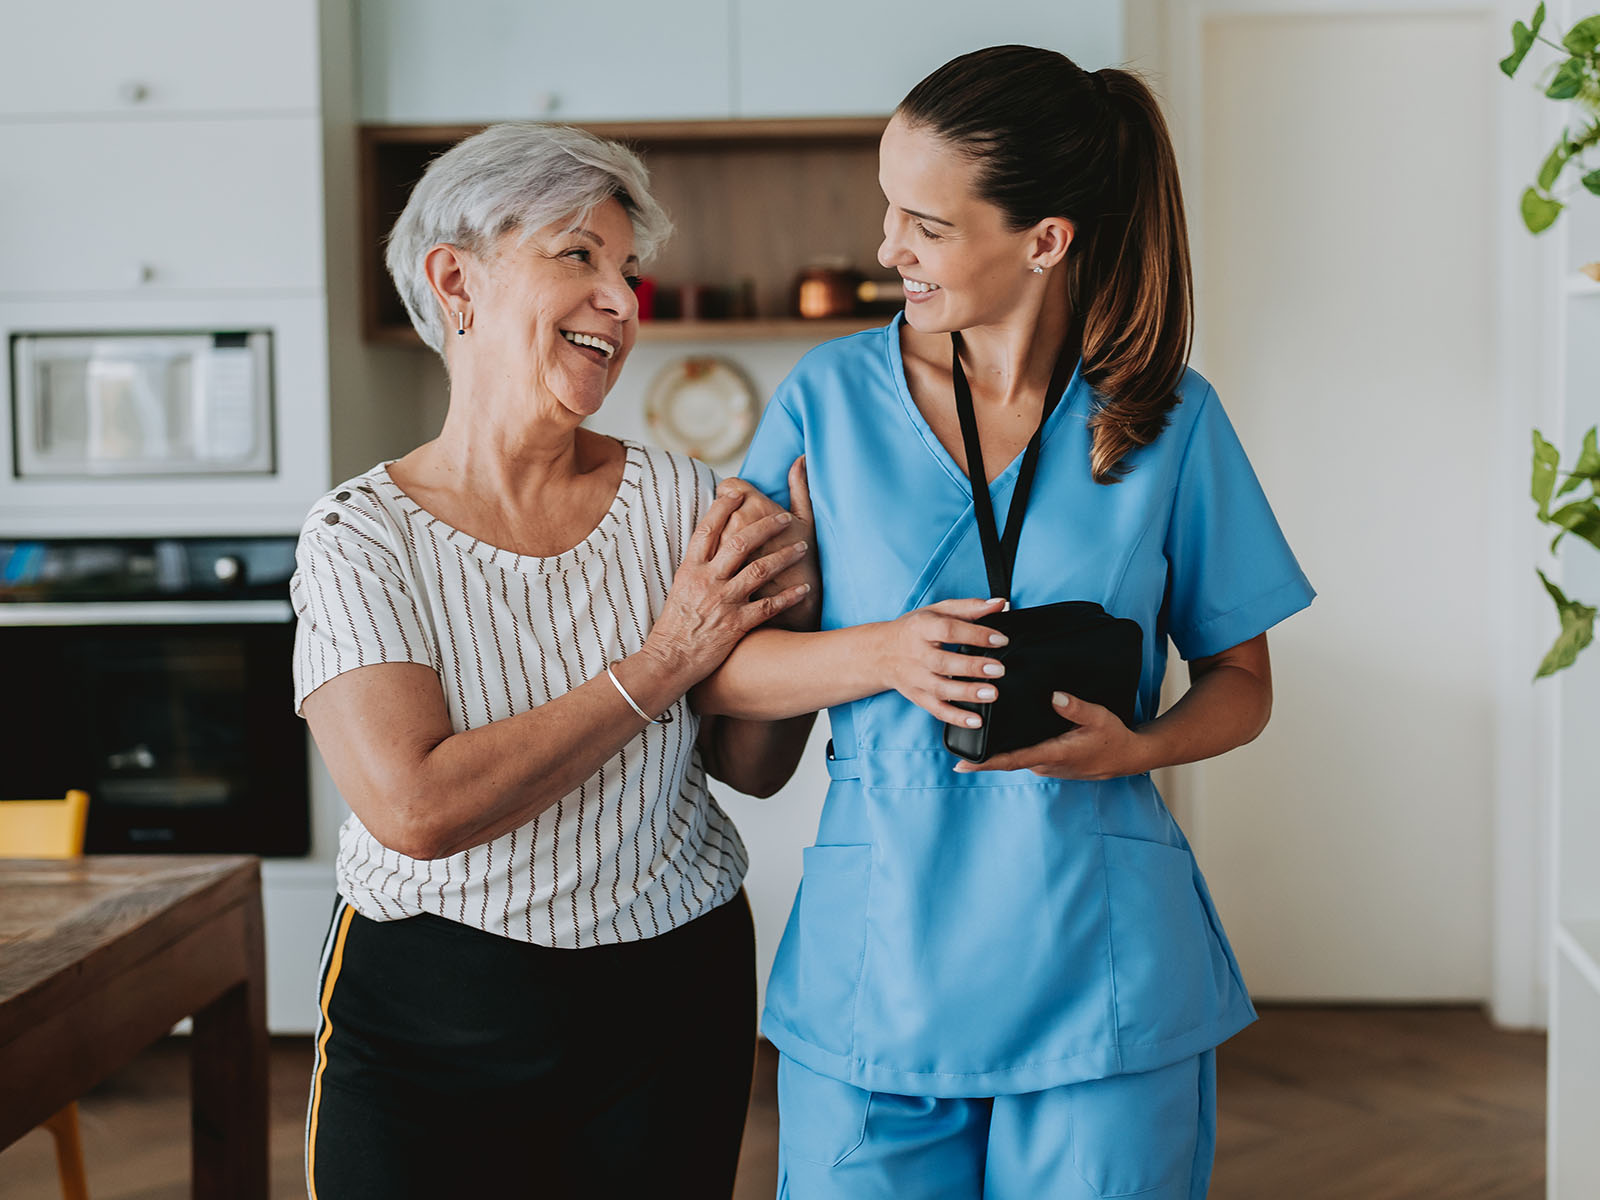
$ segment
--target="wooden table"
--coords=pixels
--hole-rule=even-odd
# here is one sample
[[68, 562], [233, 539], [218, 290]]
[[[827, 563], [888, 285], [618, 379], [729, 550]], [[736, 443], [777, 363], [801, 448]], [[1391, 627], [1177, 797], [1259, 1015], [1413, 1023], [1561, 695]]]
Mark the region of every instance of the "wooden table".
[[72, 861], [0, 860], [0, 1148], [8, 1145], [121, 1067], [185, 1016], [193, 1016], [191, 1080], [193, 1195], [199, 1199], [266, 1200], [268, 1184], [267, 1048], [263, 930], [258, 861], [251, 857], [94, 856]]

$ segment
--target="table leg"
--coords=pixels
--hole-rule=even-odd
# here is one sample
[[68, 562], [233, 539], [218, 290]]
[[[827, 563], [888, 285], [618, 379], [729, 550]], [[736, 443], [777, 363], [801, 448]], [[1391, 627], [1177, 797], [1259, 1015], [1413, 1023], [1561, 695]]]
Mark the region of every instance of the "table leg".
[[192, 1194], [195, 1200], [268, 1200], [268, 1046], [265, 1013], [265, 970], [262, 914], [258, 896], [244, 906], [243, 945], [247, 973], [244, 979], [194, 1015], [191, 1051]]

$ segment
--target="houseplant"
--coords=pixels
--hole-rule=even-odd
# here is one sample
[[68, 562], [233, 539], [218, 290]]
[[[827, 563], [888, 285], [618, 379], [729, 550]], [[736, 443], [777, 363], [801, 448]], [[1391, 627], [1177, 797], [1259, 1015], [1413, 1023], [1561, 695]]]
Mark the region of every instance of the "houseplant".
[[[1538, 235], [1552, 226], [1571, 198], [1600, 194], [1600, 169], [1589, 156], [1600, 149], [1600, 13], [1577, 22], [1557, 42], [1543, 32], [1546, 5], [1539, 3], [1529, 23], [1515, 22], [1512, 28], [1512, 51], [1499, 65], [1508, 78], [1514, 77], [1535, 45], [1541, 44], [1561, 54], [1541, 78], [1547, 98], [1571, 105], [1578, 124], [1565, 128], [1543, 161], [1534, 184], [1523, 192], [1521, 214], [1528, 231]], [[1559, 449], [1534, 430], [1531, 496], [1537, 505], [1538, 519], [1557, 529], [1550, 548], [1553, 553], [1569, 533], [1600, 549], [1600, 451], [1594, 426], [1585, 435], [1575, 463], [1568, 471], [1561, 470]], [[1597, 608], [1569, 597], [1541, 571], [1537, 572], [1557, 610], [1561, 631], [1539, 666], [1535, 678], [1551, 675], [1573, 664], [1582, 650], [1592, 643]], [[1577, 175], [1577, 184], [1558, 194], [1558, 186], [1570, 170]], [[1582, 269], [1592, 279], [1600, 283], [1600, 262]]]

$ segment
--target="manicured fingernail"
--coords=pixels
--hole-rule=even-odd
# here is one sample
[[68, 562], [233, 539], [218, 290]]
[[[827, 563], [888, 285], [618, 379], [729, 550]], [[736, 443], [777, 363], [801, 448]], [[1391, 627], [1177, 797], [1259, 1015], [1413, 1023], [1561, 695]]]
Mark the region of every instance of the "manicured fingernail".
[[787, 526], [792, 520], [792, 515], [787, 512], [781, 512], [776, 514], [777, 522], [780, 526]]
[[995, 699], [997, 695], [996, 689], [989, 687], [979, 688], [976, 694], [978, 699], [982, 701], [991, 701]]
[[977, 716], [971, 716], [966, 719], [966, 725], [970, 728], [982, 728], [982, 718]]
[[808, 545], [804, 540], [793, 543], [794, 550], [797, 552], [803, 552], [808, 549]]
[[1071, 699], [1069, 695], [1063, 692], [1057, 691], [1052, 694], [1052, 703], [1059, 707], [1063, 707], [1070, 703]]
[[811, 589], [811, 585], [807, 584], [799, 584], [798, 589], [800, 594], [804, 595], [809, 593]]
[[1003, 675], [1005, 669], [1002, 665], [994, 663], [986, 663], [983, 667], [984, 674], [993, 677], [998, 677]]
[[1009, 641], [1008, 637], [1002, 634], [996, 633], [990, 635], [989, 640], [991, 646], [999, 647], [1007, 645]]

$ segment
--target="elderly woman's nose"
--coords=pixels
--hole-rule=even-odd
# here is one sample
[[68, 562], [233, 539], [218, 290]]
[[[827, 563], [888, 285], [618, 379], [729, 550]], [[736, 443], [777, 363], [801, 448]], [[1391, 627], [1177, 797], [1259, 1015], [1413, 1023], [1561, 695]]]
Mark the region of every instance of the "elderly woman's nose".
[[598, 287], [595, 300], [598, 307], [624, 321], [632, 319], [637, 315], [638, 307], [637, 297], [633, 289], [624, 278], [604, 282]]

